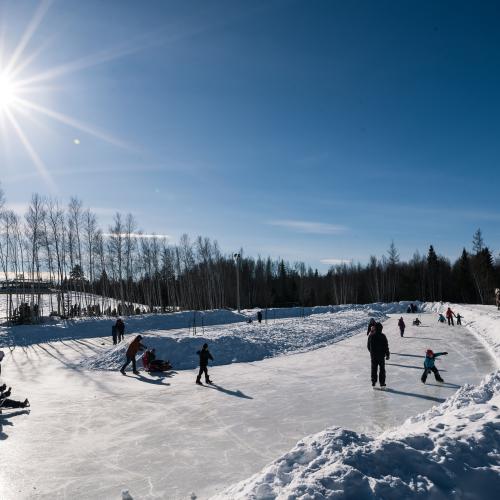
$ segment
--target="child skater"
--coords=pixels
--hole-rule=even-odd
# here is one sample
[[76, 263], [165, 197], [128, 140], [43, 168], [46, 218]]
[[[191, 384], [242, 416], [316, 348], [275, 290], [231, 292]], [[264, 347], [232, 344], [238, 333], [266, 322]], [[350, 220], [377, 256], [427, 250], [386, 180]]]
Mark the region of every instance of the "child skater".
[[437, 382], [444, 382], [438, 370], [435, 366], [435, 359], [442, 355], [447, 355], [447, 352], [442, 352], [434, 353], [430, 348], [426, 352], [426, 356], [424, 362], [424, 372], [422, 375], [421, 380], [425, 385], [428, 374], [432, 371], [434, 375]]

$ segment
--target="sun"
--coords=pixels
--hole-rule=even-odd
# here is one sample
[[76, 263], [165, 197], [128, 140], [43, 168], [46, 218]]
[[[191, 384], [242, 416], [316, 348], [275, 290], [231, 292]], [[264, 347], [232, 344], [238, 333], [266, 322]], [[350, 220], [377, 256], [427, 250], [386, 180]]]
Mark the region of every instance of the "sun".
[[0, 73], [0, 113], [6, 110], [13, 105], [17, 97], [16, 94], [16, 85], [15, 81], [5, 74]]

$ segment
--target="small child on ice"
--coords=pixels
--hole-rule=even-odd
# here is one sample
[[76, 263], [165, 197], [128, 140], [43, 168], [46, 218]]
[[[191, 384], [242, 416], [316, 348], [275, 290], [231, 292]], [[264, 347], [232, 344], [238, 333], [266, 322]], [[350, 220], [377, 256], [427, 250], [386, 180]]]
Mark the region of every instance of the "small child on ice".
[[435, 366], [435, 359], [442, 355], [447, 355], [447, 352], [443, 352], [435, 353], [429, 348], [426, 352], [426, 356], [424, 362], [424, 373], [422, 374], [421, 381], [425, 384], [428, 374], [432, 371], [434, 374], [437, 382], [444, 382], [438, 370]]

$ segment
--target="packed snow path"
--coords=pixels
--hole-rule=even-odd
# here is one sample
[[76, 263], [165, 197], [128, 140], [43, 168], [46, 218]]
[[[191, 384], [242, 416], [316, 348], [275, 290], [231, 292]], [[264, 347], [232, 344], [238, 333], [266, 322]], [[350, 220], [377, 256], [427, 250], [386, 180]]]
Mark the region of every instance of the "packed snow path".
[[[0, 467], [0, 498], [8, 500], [30, 498], [119, 498], [121, 490], [128, 489], [135, 499], [188, 498], [194, 491], [198, 498], [206, 498], [233, 483], [246, 478], [289, 449], [302, 437], [333, 425], [374, 434], [398, 424], [448, 397], [464, 382], [476, 383], [497, 364], [480, 342], [465, 328], [437, 324], [435, 314], [422, 315], [423, 326], [411, 327], [412, 315], [404, 315], [407, 325], [406, 338], [400, 339], [396, 316], [383, 323], [392, 354], [387, 366], [388, 391], [372, 391], [365, 331], [331, 346], [306, 353], [283, 356], [258, 362], [233, 364], [209, 369], [216, 387], [199, 387], [194, 384], [195, 371], [180, 371], [162, 379], [144, 374], [123, 376], [116, 372], [76, 370], [72, 363], [90, 350], [100, 350], [102, 339], [94, 339], [36, 344], [24, 349], [16, 349], [4, 366], [4, 380], [15, 387], [15, 396], [31, 398], [31, 415], [2, 416]], [[429, 348], [450, 353], [436, 364], [447, 384], [437, 384], [431, 374], [425, 387], [420, 381], [424, 351]]]

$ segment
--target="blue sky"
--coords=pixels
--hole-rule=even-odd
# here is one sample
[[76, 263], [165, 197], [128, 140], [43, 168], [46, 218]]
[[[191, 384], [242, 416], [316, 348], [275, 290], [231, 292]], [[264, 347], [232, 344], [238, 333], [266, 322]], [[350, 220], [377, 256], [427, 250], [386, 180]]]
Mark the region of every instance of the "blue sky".
[[[432, 243], [438, 252], [455, 259], [463, 246], [470, 247], [473, 232], [481, 226], [487, 244], [498, 253], [500, 246], [499, 168], [500, 162], [500, 39], [498, 2], [276, 1], [257, 2], [151, 1], [55, 1], [51, 3], [0, 1], [0, 31], [4, 66], [39, 8], [41, 21], [17, 63], [33, 60], [18, 74], [19, 79], [48, 74], [53, 76], [35, 81], [23, 98], [74, 120], [65, 124], [36, 110], [10, 109], [48, 173], [43, 178], [10, 123], [0, 130], [0, 180], [10, 205], [22, 211], [32, 192], [58, 196], [65, 202], [74, 194], [96, 211], [105, 228], [116, 210], [134, 213], [143, 231], [170, 235], [175, 242], [183, 232], [215, 238], [227, 253], [242, 247], [246, 253], [304, 261], [325, 271], [325, 260], [345, 259], [366, 262], [370, 255], [383, 255], [393, 239], [403, 258], [409, 258], [417, 248], [424, 254]], [[73, 127], [75, 121], [85, 124], [85, 132]]]

